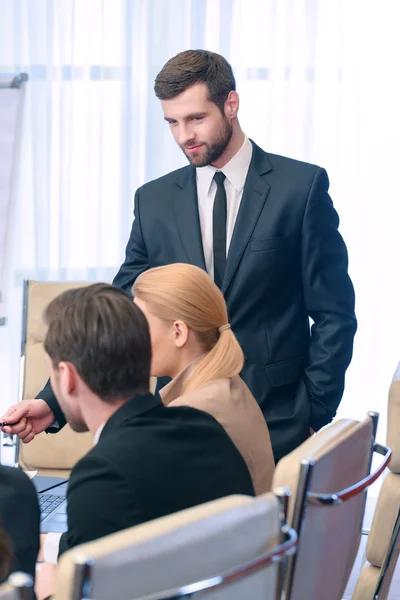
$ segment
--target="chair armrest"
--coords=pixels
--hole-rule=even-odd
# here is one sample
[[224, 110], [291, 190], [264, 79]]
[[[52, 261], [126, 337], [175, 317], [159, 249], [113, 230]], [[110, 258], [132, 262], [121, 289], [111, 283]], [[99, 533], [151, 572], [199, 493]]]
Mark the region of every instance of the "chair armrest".
[[353, 498], [361, 493], [369, 487], [376, 481], [386, 468], [390, 461], [392, 453], [391, 448], [375, 443], [372, 451], [384, 456], [384, 460], [376, 471], [354, 485], [335, 493], [327, 494], [321, 494], [310, 492], [306, 495], [310, 504], [319, 505], [332, 505], [341, 504]]

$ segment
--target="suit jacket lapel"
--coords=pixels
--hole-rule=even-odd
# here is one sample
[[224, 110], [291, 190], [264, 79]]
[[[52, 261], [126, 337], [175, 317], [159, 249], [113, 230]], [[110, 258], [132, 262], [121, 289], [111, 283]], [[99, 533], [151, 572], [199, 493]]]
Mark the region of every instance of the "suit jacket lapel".
[[173, 201], [176, 221], [181, 241], [189, 263], [206, 270], [203, 248], [197, 198], [196, 173], [194, 168], [189, 166], [181, 170], [174, 185], [173, 194]]
[[272, 169], [266, 153], [253, 143], [253, 153], [244, 189], [243, 194], [228, 253], [226, 267], [224, 277], [222, 284], [222, 292], [225, 293], [234, 275], [253, 232], [265, 203], [270, 187], [263, 175]]

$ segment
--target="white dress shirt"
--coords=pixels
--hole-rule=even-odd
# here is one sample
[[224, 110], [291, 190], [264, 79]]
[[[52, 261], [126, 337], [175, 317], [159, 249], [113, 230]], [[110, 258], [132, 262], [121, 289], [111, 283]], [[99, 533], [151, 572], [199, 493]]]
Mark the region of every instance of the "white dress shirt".
[[205, 262], [208, 274], [213, 278], [214, 274], [213, 255], [213, 207], [217, 186], [213, 179], [215, 172], [219, 170], [223, 172], [225, 176], [224, 184], [227, 198], [227, 255], [243, 193], [243, 190], [252, 156], [253, 147], [246, 135], [243, 144], [237, 153], [221, 170], [210, 165], [196, 169], [196, 176], [199, 216]]
[[[58, 555], [59, 549], [60, 539], [62, 535], [61, 533], [49, 532], [46, 536], [44, 544], [43, 549], [44, 562], [55, 564], [57, 564]], [[94, 435], [94, 445], [97, 444], [105, 424], [104, 422], [96, 431]]]

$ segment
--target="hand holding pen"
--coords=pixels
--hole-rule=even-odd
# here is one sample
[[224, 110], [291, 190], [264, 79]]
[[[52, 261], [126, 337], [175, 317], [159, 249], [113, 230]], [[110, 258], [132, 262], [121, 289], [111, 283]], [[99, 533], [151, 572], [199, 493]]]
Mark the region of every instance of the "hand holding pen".
[[0, 427], [3, 432], [12, 435], [17, 435], [23, 443], [28, 443], [38, 434], [44, 431], [51, 426], [55, 418], [53, 412], [45, 401], [40, 399], [35, 399], [31, 400], [24, 400], [10, 407], [6, 413], [1, 418]]

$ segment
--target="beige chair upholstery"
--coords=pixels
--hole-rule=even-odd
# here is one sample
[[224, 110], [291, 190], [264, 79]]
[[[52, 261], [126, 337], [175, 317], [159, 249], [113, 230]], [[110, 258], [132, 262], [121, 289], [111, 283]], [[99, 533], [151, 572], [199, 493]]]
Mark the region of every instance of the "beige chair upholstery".
[[387, 600], [393, 575], [398, 560], [400, 549], [400, 362], [389, 389], [387, 432], [387, 444], [392, 450], [392, 456], [389, 466], [390, 471], [384, 482], [379, 495], [367, 544], [366, 553], [367, 562], [362, 571], [353, 595], [353, 600]]
[[[81, 597], [78, 592], [73, 596], [74, 582], [78, 584], [78, 591], [85, 587], [85, 598], [94, 598], [98, 600], [130, 600], [158, 594], [176, 588], [180, 588], [232, 569], [258, 557], [264, 552], [280, 544], [281, 530], [280, 504], [274, 494], [270, 493], [255, 499], [245, 496], [231, 496], [211, 502], [128, 529], [73, 549], [62, 556], [59, 564], [57, 586], [54, 600], [64, 600]], [[277, 564], [273, 563], [241, 580], [237, 580], [224, 587], [209, 591], [206, 596], [212, 600], [242, 600], [246, 598], [257, 600], [274, 600], [277, 586]], [[79, 564], [87, 566], [80, 569]]]
[[[34, 398], [44, 386], [49, 376], [49, 370], [46, 361], [43, 346], [46, 330], [42, 317], [44, 309], [52, 299], [68, 289], [79, 287], [88, 284], [80, 282], [73, 283], [25, 281], [24, 289], [24, 313], [22, 337], [21, 380], [20, 400]], [[26, 470], [38, 470], [40, 474], [68, 477], [73, 466], [94, 445], [90, 434], [78, 434], [73, 432], [67, 424], [57, 435], [43, 433], [39, 435], [29, 444], [20, 444], [19, 455], [19, 462]]]
[[284, 485], [293, 491], [289, 506], [288, 521], [299, 534], [297, 555], [289, 560], [287, 588], [287, 600], [339, 600], [342, 596], [359, 546], [365, 503], [365, 491], [340, 504], [318, 504], [313, 494], [333, 494], [353, 486], [366, 478], [369, 474], [372, 451], [376, 428], [375, 420], [369, 416], [365, 421], [340, 420], [330, 425], [309, 439], [277, 464], [273, 483], [274, 487]]

